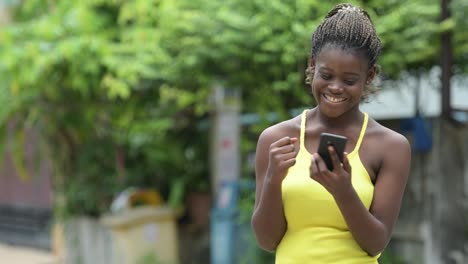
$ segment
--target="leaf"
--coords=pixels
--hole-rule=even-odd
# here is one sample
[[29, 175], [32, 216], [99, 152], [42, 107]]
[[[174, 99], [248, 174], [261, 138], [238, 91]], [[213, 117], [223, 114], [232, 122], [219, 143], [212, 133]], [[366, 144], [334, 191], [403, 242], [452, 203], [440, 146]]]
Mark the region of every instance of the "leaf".
[[110, 75], [106, 75], [103, 79], [102, 84], [104, 88], [108, 89], [108, 95], [111, 99], [116, 98], [122, 98], [124, 99], [129, 97], [130, 96], [130, 92], [129, 85], [125, 82], [114, 77]]

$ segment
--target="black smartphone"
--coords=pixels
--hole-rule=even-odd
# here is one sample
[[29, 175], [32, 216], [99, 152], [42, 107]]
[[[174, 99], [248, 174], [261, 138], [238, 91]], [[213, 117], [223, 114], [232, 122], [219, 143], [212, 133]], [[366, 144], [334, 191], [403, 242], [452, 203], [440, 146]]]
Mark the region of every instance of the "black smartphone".
[[328, 147], [330, 144], [334, 147], [337, 154], [341, 163], [343, 160], [343, 153], [345, 149], [347, 138], [343, 136], [338, 135], [329, 133], [321, 133], [320, 137], [320, 141], [318, 149], [318, 152], [330, 171], [333, 170], [333, 163], [329, 154]]

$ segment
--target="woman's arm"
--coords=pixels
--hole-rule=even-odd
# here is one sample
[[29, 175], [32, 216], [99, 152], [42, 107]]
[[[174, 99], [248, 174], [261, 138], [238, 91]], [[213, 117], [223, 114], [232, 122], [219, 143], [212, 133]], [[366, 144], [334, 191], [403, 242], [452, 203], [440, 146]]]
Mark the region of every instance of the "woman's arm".
[[274, 251], [284, 235], [287, 226], [283, 210], [281, 184], [287, 172], [288, 168], [295, 164], [295, 158], [297, 154], [294, 144], [298, 141], [296, 138], [285, 137], [275, 140], [279, 137], [271, 127], [262, 133], [259, 138], [256, 151], [256, 195], [254, 211], [252, 217], [251, 224], [260, 247], [268, 251]]
[[[377, 255], [383, 251], [390, 240], [394, 225], [398, 217], [405, 187], [409, 173], [411, 154], [410, 146], [406, 138], [394, 132], [385, 134], [386, 140], [379, 147], [384, 148], [381, 166], [376, 176], [376, 180], [372, 205], [368, 211], [359, 198], [355, 190], [350, 183], [351, 169], [346, 157], [341, 171], [326, 172], [323, 167], [323, 161], [319, 163], [319, 171], [313, 178], [317, 178], [329, 191], [333, 196], [353, 236], [362, 249], [372, 256]], [[335, 164], [340, 165], [336, 154], [332, 149], [332, 154]], [[315, 155], [314, 158], [321, 159]]]

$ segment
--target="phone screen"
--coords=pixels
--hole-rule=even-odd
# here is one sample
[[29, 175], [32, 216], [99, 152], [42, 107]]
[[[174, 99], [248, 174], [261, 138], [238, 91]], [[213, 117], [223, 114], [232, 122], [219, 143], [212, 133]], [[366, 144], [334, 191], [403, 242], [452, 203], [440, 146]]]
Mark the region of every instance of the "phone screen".
[[329, 170], [333, 170], [333, 163], [329, 154], [328, 150], [328, 146], [331, 145], [335, 148], [335, 150], [338, 155], [340, 161], [342, 162], [343, 160], [343, 153], [345, 149], [347, 138], [343, 136], [338, 135], [329, 133], [321, 133], [320, 137], [320, 141], [319, 145], [318, 152], [326, 164]]

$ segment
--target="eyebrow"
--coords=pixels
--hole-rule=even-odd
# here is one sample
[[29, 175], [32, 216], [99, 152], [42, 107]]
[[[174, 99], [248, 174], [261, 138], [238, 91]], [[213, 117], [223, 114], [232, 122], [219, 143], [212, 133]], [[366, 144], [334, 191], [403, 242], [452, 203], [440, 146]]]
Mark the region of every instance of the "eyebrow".
[[[360, 75], [359, 73], [351, 72], [345, 72], [342, 74], [346, 75], [350, 75], [359, 77]], [[324, 70], [333, 72], [334, 71], [326, 67], [323, 66], [319, 68], [319, 73], [322, 69]]]
[[345, 76], [346, 75], [358, 76], [359, 78], [360, 74], [351, 72], [344, 72]]

